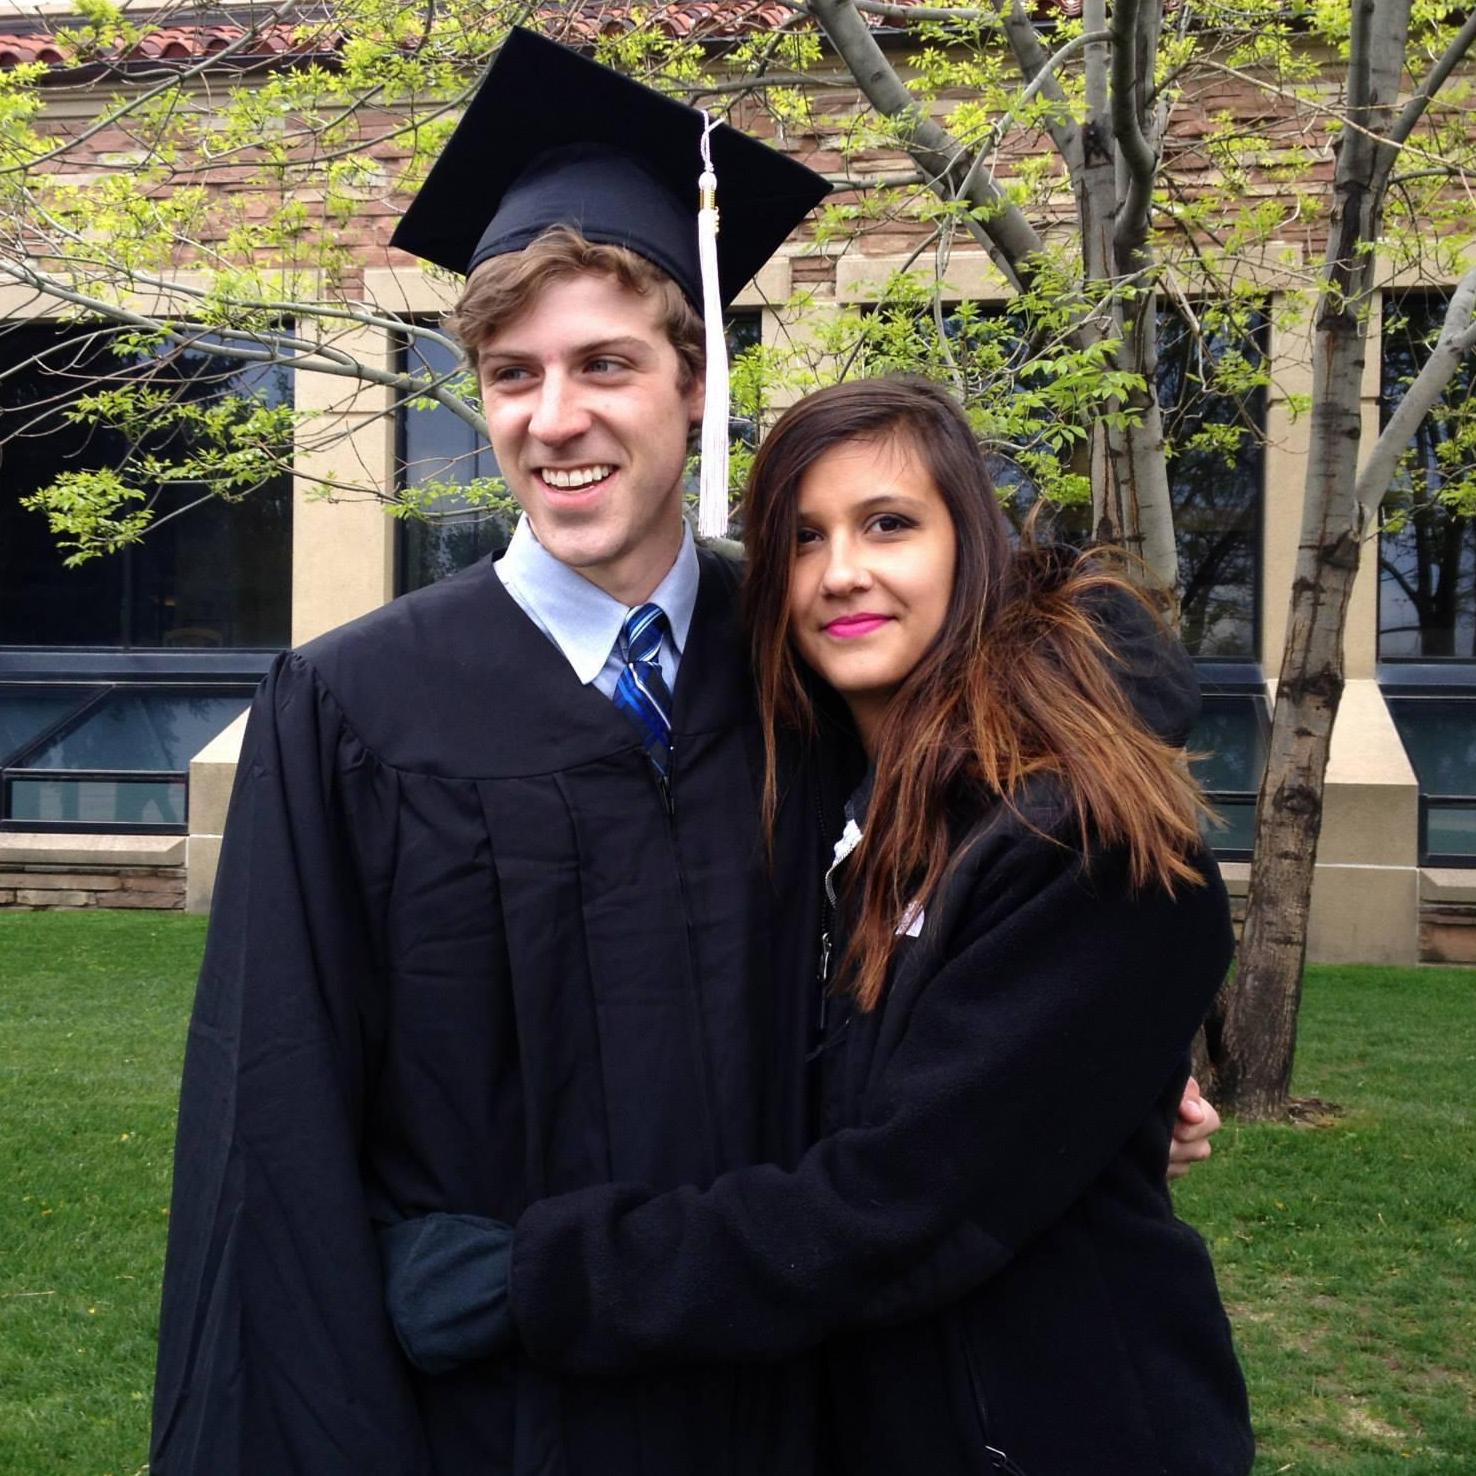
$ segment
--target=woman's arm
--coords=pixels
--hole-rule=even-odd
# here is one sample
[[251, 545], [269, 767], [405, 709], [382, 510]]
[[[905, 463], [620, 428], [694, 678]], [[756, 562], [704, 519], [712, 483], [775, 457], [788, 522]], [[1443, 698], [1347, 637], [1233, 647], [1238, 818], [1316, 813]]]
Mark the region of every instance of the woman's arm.
[[[616, 1371], [664, 1360], [773, 1358], [813, 1344], [838, 1327], [917, 1315], [955, 1299], [999, 1270], [1022, 1244], [1061, 1215], [1122, 1148], [1172, 1081], [1230, 957], [1229, 914], [1217, 879], [1172, 899], [1157, 889], [1129, 897], [1120, 855], [1099, 854], [1088, 883], [1073, 852], [1011, 824], [987, 839], [952, 955], [924, 986], [871, 1098], [864, 1122], [818, 1143], [791, 1172], [764, 1165], [727, 1174], [707, 1188], [656, 1193], [634, 1186], [603, 1186], [537, 1202], [521, 1217], [512, 1240], [509, 1308], [520, 1340], [538, 1363], [573, 1372]], [[401, 1282], [401, 1308], [418, 1300]]]

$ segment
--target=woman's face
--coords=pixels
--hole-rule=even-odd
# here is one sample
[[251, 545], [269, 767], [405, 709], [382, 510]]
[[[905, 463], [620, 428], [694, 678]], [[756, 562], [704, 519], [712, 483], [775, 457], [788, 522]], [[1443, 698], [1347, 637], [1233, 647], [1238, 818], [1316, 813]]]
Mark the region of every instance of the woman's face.
[[798, 489], [798, 531], [790, 589], [791, 634], [799, 656], [847, 699], [868, 749], [886, 704], [941, 631], [953, 588], [956, 539], [948, 506], [906, 435], [879, 441], [858, 441], [834, 447], [809, 466]]

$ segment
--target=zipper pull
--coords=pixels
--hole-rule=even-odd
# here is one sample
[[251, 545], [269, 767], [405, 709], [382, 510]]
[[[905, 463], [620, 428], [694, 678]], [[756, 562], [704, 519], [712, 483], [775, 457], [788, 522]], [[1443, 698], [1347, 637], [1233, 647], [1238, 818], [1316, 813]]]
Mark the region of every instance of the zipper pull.
[[1026, 1476], [1025, 1472], [1003, 1451], [991, 1446], [986, 1446], [986, 1455], [990, 1462], [991, 1469], [1003, 1476]]
[[[831, 940], [829, 932], [822, 933], [818, 973], [818, 978], [822, 988], [828, 984], [828, 976], [831, 953]], [[823, 1005], [822, 1007], [822, 1020], [823, 1018]]]

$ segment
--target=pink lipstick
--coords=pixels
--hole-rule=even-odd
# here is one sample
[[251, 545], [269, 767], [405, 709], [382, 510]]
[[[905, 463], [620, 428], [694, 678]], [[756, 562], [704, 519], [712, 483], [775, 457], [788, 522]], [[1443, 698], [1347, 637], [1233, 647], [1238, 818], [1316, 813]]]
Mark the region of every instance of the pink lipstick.
[[841, 617], [827, 624], [824, 628], [827, 634], [840, 639], [849, 639], [862, 637], [882, 627], [891, 617], [864, 612], [858, 614]]

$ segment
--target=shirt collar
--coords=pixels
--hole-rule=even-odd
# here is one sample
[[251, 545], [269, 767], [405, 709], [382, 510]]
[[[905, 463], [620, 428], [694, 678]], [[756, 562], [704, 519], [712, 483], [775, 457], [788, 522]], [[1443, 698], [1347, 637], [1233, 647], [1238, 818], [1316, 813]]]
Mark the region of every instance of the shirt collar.
[[[527, 517], [521, 517], [497, 569], [505, 584], [515, 587], [572, 665], [581, 683], [591, 683], [608, 661], [630, 609], [552, 555], [539, 542]], [[670, 570], [648, 599], [665, 612], [674, 646], [679, 657], [685, 647], [698, 593], [700, 567], [690, 527], [684, 520], [681, 546]]]

